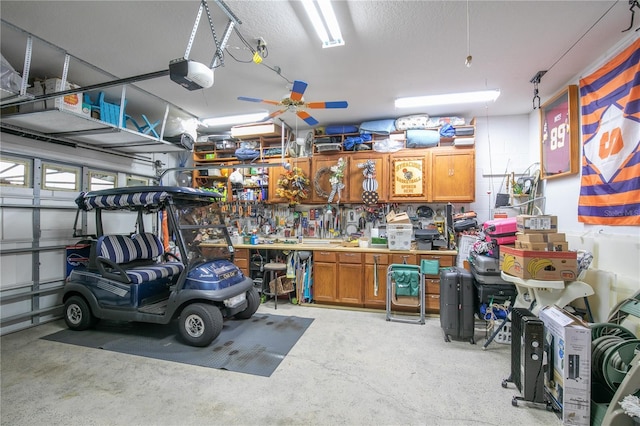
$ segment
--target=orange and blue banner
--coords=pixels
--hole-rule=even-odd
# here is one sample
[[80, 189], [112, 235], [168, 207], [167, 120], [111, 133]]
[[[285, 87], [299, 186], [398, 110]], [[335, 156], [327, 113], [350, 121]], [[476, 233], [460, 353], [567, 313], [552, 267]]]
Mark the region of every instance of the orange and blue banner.
[[604, 66], [592, 74], [580, 80], [581, 121], [582, 131], [582, 172], [578, 211], [578, 221], [588, 224], [629, 226], [640, 225], [640, 39], [638, 39]]

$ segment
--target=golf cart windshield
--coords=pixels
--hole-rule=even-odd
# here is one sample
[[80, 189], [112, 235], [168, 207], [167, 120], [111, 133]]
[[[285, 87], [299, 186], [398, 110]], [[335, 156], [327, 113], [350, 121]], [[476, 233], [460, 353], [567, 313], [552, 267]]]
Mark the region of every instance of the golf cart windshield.
[[177, 218], [178, 225], [188, 253], [188, 260], [200, 258], [204, 260], [219, 259], [228, 259], [232, 257], [232, 246], [227, 229], [224, 223], [220, 210], [214, 203], [210, 205], [202, 207], [189, 207], [176, 209]]

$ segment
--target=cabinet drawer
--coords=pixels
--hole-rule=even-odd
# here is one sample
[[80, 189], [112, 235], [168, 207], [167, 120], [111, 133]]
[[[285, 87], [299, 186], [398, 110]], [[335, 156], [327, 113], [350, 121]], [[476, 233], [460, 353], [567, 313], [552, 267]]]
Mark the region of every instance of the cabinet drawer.
[[338, 252], [338, 259], [339, 263], [361, 264], [362, 262], [362, 253], [339, 252]]
[[454, 266], [454, 256], [448, 255], [438, 255], [435, 254], [431, 255], [421, 255], [421, 259], [439, 260], [439, 266], [441, 267], [445, 267]]
[[336, 260], [336, 252], [326, 251], [315, 251], [313, 254], [313, 261], [320, 262], [335, 262]]
[[406, 253], [404, 254], [398, 253], [394, 253], [390, 255], [391, 259], [390, 258], [390, 263], [395, 264], [403, 264], [405, 259], [406, 259], [406, 264], [417, 265], [417, 255], [413, 254]]
[[431, 311], [439, 311], [440, 305], [440, 295], [438, 294], [426, 294], [425, 297], [425, 309]]
[[242, 269], [248, 269], [249, 265], [249, 263], [248, 259], [239, 259], [235, 258], [234, 260], [234, 264], [238, 267]]
[[386, 254], [365, 253], [365, 263], [368, 264], [374, 264], [374, 256], [378, 256], [377, 264], [380, 265], [387, 265], [389, 261], [389, 256], [390, 255]]
[[428, 294], [438, 294], [439, 296], [440, 290], [440, 279], [438, 278], [425, 278], [425, 293]]
[[235, 254], [234, 258], [237, 260], [238, 259], [248, 259], [249, 257], [249, 249], [239, 248], [240, 249], [235, 249]]

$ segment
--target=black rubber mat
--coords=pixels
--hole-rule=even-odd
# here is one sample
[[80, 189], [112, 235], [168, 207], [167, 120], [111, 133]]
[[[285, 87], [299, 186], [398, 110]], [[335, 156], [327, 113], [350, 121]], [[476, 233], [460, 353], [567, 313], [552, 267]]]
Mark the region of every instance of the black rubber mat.
[[180, 339], [176, 322], [166, 325], [101, 321], [94, 329], [82, 331], [63, 330], [41, 338], [42, 339], [152, 358], [269, 377], [274, 372], [280, 363], [313, 321], [313, 319], [293, 316], [283, 316], [267, 314], [258, 314], [247, 320], [225, 320], [221, 334], [208, 347], [200, 348], [189, 346]]

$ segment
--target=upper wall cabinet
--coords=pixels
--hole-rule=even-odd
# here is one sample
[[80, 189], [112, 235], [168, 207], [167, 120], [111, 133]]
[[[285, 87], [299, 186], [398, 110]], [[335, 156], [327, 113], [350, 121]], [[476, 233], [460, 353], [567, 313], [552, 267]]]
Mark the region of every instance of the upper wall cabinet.
[[[168, 69], [149, 74], [144, 78], [137, 76], [120, 79], [96, 67], [70, 55], [61, 49], [3, 21], [1, 25], [1, 48], [3, 56], [17, 72], [19, 80], [12, 90], [3, 90], [0, 102], [2, 113], [0, 121], [3, 131], [12, 131], [44, 140], [51, 139], [68, 143], [77, 146], [85, 146], [115, 153], [138, 154], [190, 151], [194, 139], [197, 117], [138, 87], [135, 83], [153, 78], [168, 78]], [[53, 97], [47, 96], [64, 91], [65, 96]], [[186, 132], [181, 129], [192, 127], [193, 132]]]
[[473, 202], [475, 199], [475, 150], [472, 148], [440, 148], [431, 152], [431, 199], [435, 202]]

